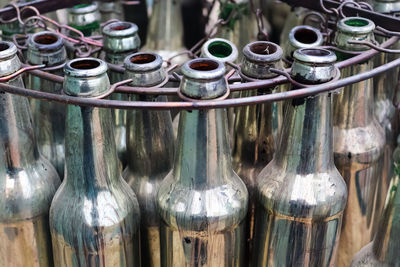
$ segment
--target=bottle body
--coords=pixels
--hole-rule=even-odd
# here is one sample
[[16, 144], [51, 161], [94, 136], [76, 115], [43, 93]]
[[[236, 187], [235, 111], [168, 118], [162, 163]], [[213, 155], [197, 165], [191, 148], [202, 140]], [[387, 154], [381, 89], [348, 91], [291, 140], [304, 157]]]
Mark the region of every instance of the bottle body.
[[[52, 266], [51, 240], [48, 219], [49, 210], [51, 201], [60, 183], [60, 180], [54, 167], [40, 154], [36, 144], [32, 123], [32, 119], [28, 99], [24, 97], [6, 93], [2, 93], [0, 100], [0, 141], [2, 148], [0, 152], [0, 189], [2, 193], [0, 197], [0, 236], [1, 240], [0, 247], [0, 265], [17, 267], [28, 266]], [[21, 66], [16, 54], [16, 48], [12, 43], [1, 42], [1, 48], [0, 57], [14, 47], [14, 56], [6, 60], [0, 59], [0, 64], [7, 66], [1, 71], [13, 72], [18, 70]], [[14, 86], [23, 87], [23, 79], [19, 76], [8, 83]], [[5, 46], [10, 47], [5, 51]]]
[[162, 219], [161, 228], [161, 252], [162, 266], [242, 266], [245, 253], [245, 243], [244, 220], [247, 210], [247, 191], [245, 185], [230, 167], [230, 153], [227, 138], [226, 110], [202, 110], [188, 112], [182, 110], [180, 120], [177, 149], [174, 168], [164, 180], [161, 185], [158, 195], [158, 207]]
[[[79, 146], [90, 149], [91, 144], [87, 144], [83, 139], [100, 142], [102, 137], [109, 141], [113, 138], [111, 124], [111, 110], [92, 108], [69, 106], [67, 113], [66, 136], [66, 178], [56, 195], [52, 203], [50, 217], [53, 246], [54, 261], [57, 266], [77, 266], [87, 264], [97, 266], [140, 266], [139, 229], [139, 210], [136, 198], [129, 187], [120, 176], [114, 177], [107, 177], [108, 173], [101, 173], [96, 169], [103, 159], [98, 159], [88, 151], [77, 152], [75, 148]], [[107, 171], [114, 175], [119, 172], [118, 164], [114, 161]], [[102, 132], [96, 133], [92, 132], [92, 127], [101, 126], [105, 128]], [[82, 136], [76, 136], [75, 129], [83, 129]], [[113, 178], [119, 182], [108, 186], [107, 182]], [[104, 146], [113, 146], [114, 142], [100, 144]], [[73, 181], [78, 179], [83, 180], [82, 184]], [[71, 160], [73, 156], [81, 160]], [[73, 177], [81, 173], [82, 177]], [[100, 177], [89, 177], [94, 174]], [[113, 159], [117, 161], [115, 154]]]
[[353, 259], [351, 266], [354, 267], [364, 266], [368, 267], [372, 266], [383, 267], [395, 266], [396, 267], [400, 266], [400, 261], [398, 256], [399, 246], [398, 242], [400, 230], [396, 222], [400, 214], [399, 213], [400, 202], [398, 190], [399, 178], [400, 149], [397, 147], [393, 154], [395, 170], [395, 174], [391, 181], [390, 188], [387, 194], [387, 200], [386, 198], [385, 208], [379, 223], [379, 230], [375, 236], [374, 240], [358, 252]]
[[[127, 142], [129, 159], [127, 168], [124, 170], [123, 177], [134, 191], [138, 199], [142, 217], [141, 224], [141, 229], [142, 261], [145, 266], [160, 266], [161, 262], [160, 253], [160, 220], [156, 205], [157, 193], [161, 182], [172, 168], [174, 148], [174, 139], [171, 116], [169, 111], [159, 111], [137, 110], [135, 111], [129, 111], [128, 125], [127, 130]], [[137, 96], [133, 98], [139, 101], [167, 101], [166, 95], [150, 99], [145, 96]]]

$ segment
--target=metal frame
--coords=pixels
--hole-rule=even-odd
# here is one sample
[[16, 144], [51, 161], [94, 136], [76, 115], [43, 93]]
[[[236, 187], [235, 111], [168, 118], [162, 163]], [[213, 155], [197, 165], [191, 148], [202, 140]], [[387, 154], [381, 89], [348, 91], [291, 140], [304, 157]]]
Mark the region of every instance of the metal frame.
[[[152, 102], [124, 101], [101, 99], [83, 98], [52, 94], [13, 86], [0, 82], [0, 87], [2, 91], [48, 101], [54, 101], [66, 104], [109, 108], [128, 109], [155, 109], [159, 110], [168, 109], [195, 109], [222, 108], [285, 100], [293, 98], [306, 97], [333, 90], [371, 78], [392, 68], [400, 66], [400, 58], [367, 72], [350, 77], [315, 86], [305, 86], [301, 89], [252, 97], [206, 101], [176, 102]], [[381, 14], [363, 8], [358, 4], [341, 3], [330, 0], [321, 0], [319, 6], [312, 0], [299, 1], [291, 0], [283, 0], [284, 2], [296, 6], [300, 5], [321, 12], [338, 16], [351, 15], [355, 12], [373, 20], [376, 24], [382, 26], [377, 30], [394, 36], [379, 46], [368, 43], [364, 43], [372, 49], [355, 56], [347, 60], [337, 63], [336, 67], [340, 69], [368, 60], [379, 52], [396, 53], [400, 51], [387, 49], [399, 40], [400, 32], [393, 32], [393, 25], [400, 25], [400, 19], [395, 17]], [[291, 82], [287, 77], [287, 70], [275, 78], [266, 80], [254, 80], [247, 82], [231, 72], [226, 76], [227, 82], [243, 81], [239, 84], [233, 84], [229, 86], [231, 92], [264, 88], [272, 88], [278, 85]], [[112, 92], [139, 94], [162, 95], [179, 95], [179, 88], [160, 88], [165, 82], [158, 86], [147, 88], [131, 87], [124, 85], [130, 81], [122, 81], [113, 85], [108, 93], [101, 97], [108, 97]], [[41, 18], [61, 28], [65, 26], [49, 20], [38, 12], [52, 11], [61, 8], [68, 7], [83, 2], [74, 0], [60, 1], [39, 0], [29, 3], [36, 8], [24, 7], [27, 13], [31, 12], [37, 17]], [[18, 73], [0, 79], [1, 82], [5, 82], [26, 71], [33, 75], [61, 84], [65, 78], [37, 69], [44, 66], [31, 66], [25, 65]], [[0, 9], [0, 18], [3, 20], [13, 14], [18, 16], [12, 20], [18, 20], [22, 21], [19, 7], [13, 6]], [[76, 42], [97, 46], [98, 41], [83, 37]], [[198, 49], [205, 40], [203, 39], [186, 53], [195, 56]], [[110, 69], [117, 72], [125, 72], [123, 67], [109, 64]], [[180, 77], [175, 73], [169, 75], [169, 80], [179, 81]], [[240, 74], [239, 66], [234, 65], [234, 69]], [[218, 21], [217, 25], [226, 23], [226, 21]], [[172, 71], [177, 66], [171, 66], [168, 71]], [[53, 5], [47, 5], [43, 2], [53, 2]], [[257, 12], [257, 18], [261, 15]], [[59, 3], [54, 6], [54, 2]], [[396, 102], [395, 106], [399, 108]], [[210, 33], [207, 38], [211, 37]]]

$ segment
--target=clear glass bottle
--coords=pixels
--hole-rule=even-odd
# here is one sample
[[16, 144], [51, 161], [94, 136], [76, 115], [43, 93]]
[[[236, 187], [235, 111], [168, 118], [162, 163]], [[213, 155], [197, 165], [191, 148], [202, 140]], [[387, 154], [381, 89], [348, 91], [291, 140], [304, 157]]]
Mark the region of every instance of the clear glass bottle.
[[400, 214], [400, 195], [398, 191], [399, 189], [400, 161], [400, 148], [398, 145], [393, 154], [394, 162], [394, 173], [387, 196], [384, 210], [381, 216], [377, 232], [373, 241], [363, 248], [355, 255], [351, 264], [351, 267], [396, 267], [400, 266], [399, 248], [400, 230], [399, 226]]
[[[272, 161], [262, 170], [257, 179], [257, 199], [254, 244], [254, 266], [335, 266], [343, 213], [346, 203], [347, 192], [345, 183], [334, 165], [331, 104], [331, 93], [323, 93], [315, 96], [303, 98], [296, 98], [286, 102], [285, 119], [276, 152]], [[309, 84], [318, 84], [330, 81], [339, 74], [333, 65], [337, 58], [334, 53], [325, 49], [310, 48], [295, 50], [291, 76], [299, 82]]]
[[[127, 56], [136, 52], [139, 50], [141, 42], [138, 33], [138, 28], [135, 24], [128, 22], [114, 22], [107, 25], [103, 28], [103, 34], [104, 38], [103, 40], [105, 55], [105, 61], [112, 64], [121, 65], [123, 64], [124, 60]], [[113, 112], [114, 123], [115, 127], [114, 130], [118, 156], [123, 166], [126, 166], [127, 160], [126, 135], [127, 110], [115, 109]], [[119, 82], [124, 79], [124, 74], [109, 70], [109, 77], [111, 84]], [[128, 94], [115, 93], [111, 95], [111, 99], [116, 100], [128, 100], [129, 98]]]
[[[171, 114], [167, 111], [133, 110], [135, 111], [128, 111], [127, 138], [128, 159], [127, 166], [123, 173], [124, 178], [134, 191], [138, 199], [142, 217], [141, 228], [142, 262], [143, 266], [155, 267], [161, 265], [160, 256], [160, 218], [156, 207], [157, 193], [162, 179], [170, 172], [173, 162], [175, 140], [173, 133]], [[131, 55], [126, 58], [124, 64], [126, 71], [126, 78], [133, 78], [131, 86], [146, 87], [150, 87], [162, 83], [165, 79], [167, 74], [162, 66], [163, 62], [161, 57], [157, 54], [144, 52]], [[136, 101], [167, 101], [167, 96], [135, 95], [130, 98]]]
[[[348, 203], [344, 214], [341, 238], [338, 255], [338, 266], [349, 266], [355, 253], [371, 241], [376, 230], [378, 220], [381, 215], [385, 199], [387, 188], [384, 188], [385, 181], [381, 175], [385, 138], [384, 130], [377, 120], [374, 111], [374, 100], [372, 80], [364, 80], [364, 81], [344, 87], [340, 94], [336, 95], [334, 99], [334, 142], [335, 164], [346, 182], [348, 189]], [[335, 36], [335, 43], [341, 49], [347, 51], [362, 51], [370, 49], [361, 45], [349, 44], [348, 40], [361, 40], [374, 41], [373, 31], [375, 27], [374, 23], [368, 19], [357, 17], [349, 17], [338, 21], [337, 32]], [[341, 73], [344, 78], [358, 74], [372, 69], [373, 63], [371, 59], [370, 60], [341, 69]], [[343, 60], [353, 56], [345, 53], [337, 53], [338, 59]]]
[[[116, 151], [111, 110], [99, 108], [69, 105], [67, 109], [65, 145], [66, 153], [65, 160], [66, 164], [64, 180], [53, 199], [50, 211], [50, 225], [52, 240], [54, 260], [54, 266], [64, 267], [87, 266], [97, 266], [101, 267], [116, 266], [140, 266], [140, 213], [137, 199], [129, 185], [122, 178]], [[66, 95], [87, 98], [99, 96], [108, 91], [110, 87], [106, 63], [100, 60], [92, 58], [84, 58], [69, 61], [64, 68], [65, 75], [63, 90]]]
[[[64, 147], [65, 133], [65, 114], [66, 106], [62, 104], [55, 102], [35, 100], [31, 100], [32, 111], [33, 115], [35, 133], [40, 152], [53, 164], [62, 180], [64, 176], [64, 165], [65, 151]], [[63, 72], [62, 67], [66, 60], [66, 51], [63, 39], [58, 35], [49, 31], [44, 31], [32, 35], [28, 42], [27, 60], [29, 64], [36, 65], [45, 64], [47, 68], [56, 67], [55, 71], [49, 71], [49, 73], [62, 76]], [[62, 94], [62, 84], [57, 83], [32, 75], [28, 74], [27, 79], [27, 88], [39, 91], [56, 94]]]
[[[233, 135], [232, 164], [235, 171], [239, 175], [246, 185], [249, 193], [249, 205], [247, 219], [247, 230], [248, 247], [250, 248], [254, 232], [254, 221], [256, 178], [261, 171], [272, 159], [275, 149], [275, 139], [273, 131], [274, 116], [273, 115], [273, 103], [265, 103], [263, 104], [251, 105], [235, 108], [236, 112]], [[249, 77], [256, 79], [269, 79], [278, 75], [269, 71], [270, 68], [282, 69], [282, 65], [281, 58], [283, 53], [281, 48], [274, 43], [261, 41], [248, 44], [243, 50], [244, 58], [242, 62], [241, 71]], [[240, 97], [249, 97], [271, 93], [275, 88], [264, 88], [264, 89], [240, 91]]]
[[[232, 169], [230, 149], [228, 139], [226, 109], [211, 109], [209, 110], [196, 110], [182, 111], [180, 121], [173, 169], [161, 183], [157, 198], [159, 212], [162, 218], [161, 227], [161, 266], [240, 266], [244, 265], [245, 249], [245, 218], [247, 211], [248, 194], [245, 185]], [[215, 99], [227, 95], [227, 85], [224, 78], [225, 68], [221, 62], [208, 59], [195, 59], [184, 64], [182, 68], [183, 77], [180, 88], [181, 95], [186, 99], [207, 100]]]
[[[0, 97], [0, 196], [0, 266], [23, 267], [27, 266], [40, 267], [53, 267], [52, 260], [50, 232], [48, 220], [51, 201], [60, 183], [59, 177], [53, 166], [39, 152], [36, 142], [28, 99], [22, 96], [1, 92]], [[17, 55], [17, 49], [13, 43], [1, 41], [0, 46], [0, 76], [7, 76], [17, 71], [22, 67]], [[21, 75], [7, 83], [14, 86], [24, 87]]]

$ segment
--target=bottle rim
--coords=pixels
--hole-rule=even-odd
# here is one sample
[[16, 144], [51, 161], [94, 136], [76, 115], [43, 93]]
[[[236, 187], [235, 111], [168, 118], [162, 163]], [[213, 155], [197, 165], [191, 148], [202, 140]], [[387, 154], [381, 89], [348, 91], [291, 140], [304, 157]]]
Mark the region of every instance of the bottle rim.
[[107, 72], [108, 68], [106, 63], [103, 61], [96, 58], [77, 58], [79, 59], [74, 59], [67, 62], [64, 68], [64, 73], [69, 76], [73, 77], [82, 78], [86, 78], [98, 76], [103, 74]]
[[338, 23], [337, 25], [338, 31], [345, 33], [356, 34], [366, 34], [374, 32], [375, 26], [374, 22], [368, 19], [360, 17], [346, 17], [348, 18], [341, 19]]
[[122, 21], [117, 21], [119, 22], [114, 22], [107, 25], [103, 28], [103, 35], [106, 35], [112, 37], [126, 37], [134, 35], [138, 33], [138, 26], [135, 24], [130, 22]]
[[299, 48], [309, 48], [313, 47], [320, 46], [323, 44], [323, 36], [321, 32], [317, 29], [311, 26], [305, 25], [301, 25], [293, 28], [292, 29], [289, 34], [289, 41], [294, 47]]
[[223, 63], [219, 61], [211, 59], [205, 58], [199, 58], [188, 61], [182, 66], [181, 70], [184, 76], [189, 79], [210, 80], [214, 80], [222, 78], [225, 74], [226, 69]]
[[283, 51], [280, 46], [272, 42], [264, 41], [257, 41], [247, 44], [243, 49], [243, 53], [246, 60], [254, 62], [263, 63], [268, 63], [277, 61], [281, 60], [281, 59], [283, 55]]
[[227, 62], [233, 62], [237, 60], [238, 56], [238, 51], [237, 47], [233, 43], [228, 40], [221, 38], [212, 38], [202, 45], [202, 55], [203, 57], [213, 59], [218, 61]]
[[146, 72], [154, 70], [161, 69], [162, 68], [163, 60], [160, 55], [150, 52], [139, 52], [130, 55], [126, 57], [124, 61], [124, 65], [127, 71], [136, 72]]

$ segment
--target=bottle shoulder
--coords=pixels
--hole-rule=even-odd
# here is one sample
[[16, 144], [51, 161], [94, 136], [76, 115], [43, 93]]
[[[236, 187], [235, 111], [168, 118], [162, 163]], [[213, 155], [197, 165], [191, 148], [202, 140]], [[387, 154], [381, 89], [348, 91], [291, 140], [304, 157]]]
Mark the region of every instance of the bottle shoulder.
[[227, 182], [219, 185], [209, 186], [202, 188], [192, 188], [176, 181], [171, 171], [161, 184], [157, 197], [157, 203], [159, 212], [161, 217], [169, 226], [181, 229], [188, 229], [198, 231], [222, 231], [222, 230], [235, 227], [240, 224], [247, 214], [248, 198], [248, 193], [245, 185], [235, 173], [231, 170], [231, 175]]
[[18, 169], [18, 168], [3, 170], [1, 174], [2, 178], [0, 182], [0, 191], [2, 192], [0, 195], [0, 221], [10, 221], [24, 220], [43, 215], [48, 213], [51, 202], [61, 182], [57, 173], [53, 166], [44, 158], [40, 155], [39, 159], [27, 167]]
[[50, 210], [50, 221], [52, 226], [60, 231], [69, 226], [77, 230], [82, 229], [86, 229], [89, 231], [91, 227], [99, 227], [105, 231], [112, 229], [119, 225], [124, 225], [124, 227], [133, 229], [137, 228], [140, 221], [140, 213], [137, 199], [130, 187], [123, 181], [119, 184], [110, 186], [106, 188], [91, 188], [91, 190], [75, 190], [65, 179], [53, 199]]
[[334, 126], [333, 142], [334, 146], [334, 151], [335, 157], [342, 155], [347, 157], [349, 153], [360, 156], [365, 155], [370, 155], [374, 158], [378, 159], [383, 152], [385, 141], [385, 133], [383, 128], [378, 122], [375, 117], [367, 126], [354, 128], [345, 129]]
[[257, 187], [256, 192], [257, 198], [257, 202], [267, 210], [289, 216], [301, 217], [306, 218], [310, 217], [315, 218], [323, 218], [332, 216], [342, 212], [344, 210], [347, 200], [347, 187], [343, 179], [338, 171], [334, 166], [330, 169], [322, 172], [303, 174], [283, 170], [279, 167], [273, 161], [265, 167], [257, 178]]

